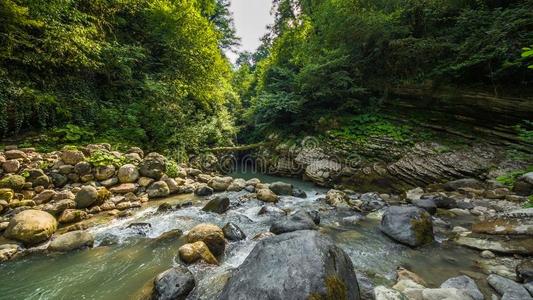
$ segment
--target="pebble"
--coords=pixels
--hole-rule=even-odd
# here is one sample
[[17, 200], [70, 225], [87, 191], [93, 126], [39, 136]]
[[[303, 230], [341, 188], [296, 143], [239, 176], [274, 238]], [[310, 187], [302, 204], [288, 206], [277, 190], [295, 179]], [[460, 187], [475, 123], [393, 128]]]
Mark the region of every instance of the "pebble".
[[489, 250], [485, 250], [481, 252], [481, 257], [488, 259], [492, 259], [496, 257], [496, 255], [492, 252]]

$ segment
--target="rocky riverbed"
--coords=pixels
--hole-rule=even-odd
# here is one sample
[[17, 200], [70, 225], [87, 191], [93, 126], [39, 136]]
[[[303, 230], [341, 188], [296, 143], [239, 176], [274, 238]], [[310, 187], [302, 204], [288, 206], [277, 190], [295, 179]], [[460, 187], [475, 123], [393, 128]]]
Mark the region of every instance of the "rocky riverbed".
[[133, 148], [123, 153], [111, 150], [110, 144], [99, 144], [48, 153], [38, 153], [33, 149], [6, 148], [0, 156], [3, 171], [0, 194], [0, 270], [5, 275], [0, 280], [0, 298], [48, 299], [78, 297], [105, 299], [129, 298], [180, 299], [492, 299], [528, 299], [532, 298], [533, 208], [522, 208], [527, 199], [522, 191], [531, 190], [533, 173], [520, 178], [520, 195], [493, 181], [481, 181], [470, 178], [451, 181], [443, 185], [411, 189], [399, 194], [361, 193], [350, 190], [319, 188], [300, 180], [266, 177], [256, 174], [234, 174], [230, 177], [172, 163], [162, 155]]

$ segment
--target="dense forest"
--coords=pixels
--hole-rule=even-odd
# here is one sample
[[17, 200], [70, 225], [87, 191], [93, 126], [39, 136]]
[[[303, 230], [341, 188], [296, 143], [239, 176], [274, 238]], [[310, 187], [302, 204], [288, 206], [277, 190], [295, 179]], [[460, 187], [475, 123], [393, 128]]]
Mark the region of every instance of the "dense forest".
[[222, 52], [238, 43], [225, 0], [189, 0], [185, 1], [163, 0], [97, 0], [74, 0], [30, 1], [7, 0], [0, 3], [0, 131], [4, 138], [31, 131], [48, 131], [44, 142], [76, 144], [96, 140], [112, 141], [118, 143], [150, 145], [158, 148], [196, 150], [202, 145], [229, 142], [235, 133], [230, 112], [240, 102], [231, 87], [232, 68]]
[[[309, 0], [275, 0], [275, 21], [257, 53], [243, 53], [238, 61], [239, 67], [234, 79], [244, 105], [248, 107], [246, 125], [253, 132], [274, 128], [286, 128], [316, 132], [332, 126], [332, 120], [344, 115], [365, 114], [362, 119], [376, 119], [367, 113], [378, 110], [380, 99], [389, 89], [408, 86], [445, 87], [485, 91], [495, 95], [511, 91], [518, 95], [531, 94], [532, 70], [527, 68], [529, 58], [522, 54], [524, 48], [533, 42], [533, 1], [427, 0], [345, 0], [331, 1]], [[360, 117], [348, 119], [352, 122], [362, 121]]]
[[5, 139], [43, 132], [38, 143], [73, 144], [94, 141], [109, 141], [126, 144], [141, 144], [153, 149], [180, 150], [191, 153], [208, 147], [234, 144], [238, 131], [243, 142], [258, 140], [266, 131], [287, 128], [314, 132], [334, 125], [337, 116], [350, 116], [349, 121], [374, 120], [382, 97], [389, 89], [413, 85], [433, 88], [441, 86], [487, 91], [496, 95], [509, 92], [519, 95], [531, 92], [532, 70], [527, 68], [530, 57], [522, 54], [533, 41], [533, 2], [528, 0], [501, 1], [495, 0], [386, 0], [275, 0], [272, 12], [276, 19], [263, 38], [261, 47], [254, 53], [242, 53], [234, 67], [224, 53], [238, 44], [227, 0], [55, 0], [46, 2], [31, 0], [5, 0], [0, 3], [0, 133]]

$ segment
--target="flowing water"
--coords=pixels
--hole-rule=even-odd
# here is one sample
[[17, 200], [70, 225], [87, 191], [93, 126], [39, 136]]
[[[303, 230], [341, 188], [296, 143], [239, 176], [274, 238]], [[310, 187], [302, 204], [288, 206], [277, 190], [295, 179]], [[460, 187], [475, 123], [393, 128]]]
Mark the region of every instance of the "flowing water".
[[[184, 239], [158, 238], [161, 234], [176, 229], [187, 231], [198, 223], [209, 222], [222, 226], [230, 221], [238, 225], [247, 235], [247, 240], [229, 243], [220, 266], [212, 266], [201, 263], [192, 265], [191, 270], [197, 279], [197, 286], [189, 298], [194, 299], [213, 299], [228, 277], [229, 271], [241, 264], [257, 242], [252, 239], [255, 235], [269, 230], [270, 225], [278, 216], [256, 215], [263, 204], [257, 200], [239, 201], [239, 197], [247, 192], [227, 193], [230, 198], [232, 209], [222, 215], [203, 212], [200, 208], [207, 202], [203, 198], [182, 195], [149, 203], [129, 217], [117, 219], [90, 229], [96, 237], [95, 248], [62, 254], [32, 255], [0, 265], [0, 299], [134, 299], [142, 297], [150, 288], [150, 283], [155, 275], [178, 263], [177, 250], [184, 243]], [[437, 287], [449, 277], [460, 275], [462, 271], [479, 272], [475, 263], [477, 252], [444, 243], [438, 243], [415, 250], [393, 242], [379, 231], [379, 222], [377, 218], [368, 217], [356, 225], [343, 225], [342, 218], [350, 215], [331, 209], [318, 199], [324, 196], [325, 190], [299, 180], [252, 174], [264, 182], [281, 181], [289, 182], [307, 193], [307, 198], [282, 197], [277, 206], [284, 209], [315, 209], [321, 212], [320, 230], [329, 236], [349, 254], [359, 275], [369, 278], [378, 284], [393, 282], [395, 268], [400, 265], [411, 269], [426, 279], [429, 286]], [[174, 204], [192, 201], [192, 206], [159, 214], [156, 207], [164, 201]], [[137, 222], [150, 223], [151, 227], [144, 230], [128, 228], [129, 224]], [[250, 174], [237, 173], [236, 177], [251, 178]]]

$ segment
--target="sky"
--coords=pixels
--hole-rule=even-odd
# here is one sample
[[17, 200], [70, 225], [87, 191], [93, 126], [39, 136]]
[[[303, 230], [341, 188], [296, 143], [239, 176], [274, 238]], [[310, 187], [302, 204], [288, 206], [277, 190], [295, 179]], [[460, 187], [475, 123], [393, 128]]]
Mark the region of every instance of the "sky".
[[[232, 11], [235, 23], [237, 34], [241, 39], [241, 47], [237, 50], [242, 51], [255, 51], [260, 44], [259, 39], [267, 32], [266, 27], [269, 24], [273, 23], [273, 18], [270, 14], [270, 10], [272, 5], [272, 0], [231, 0], [230, 10]], [[239, 55], [233, 53], [226, 53], [233, 63]]]

